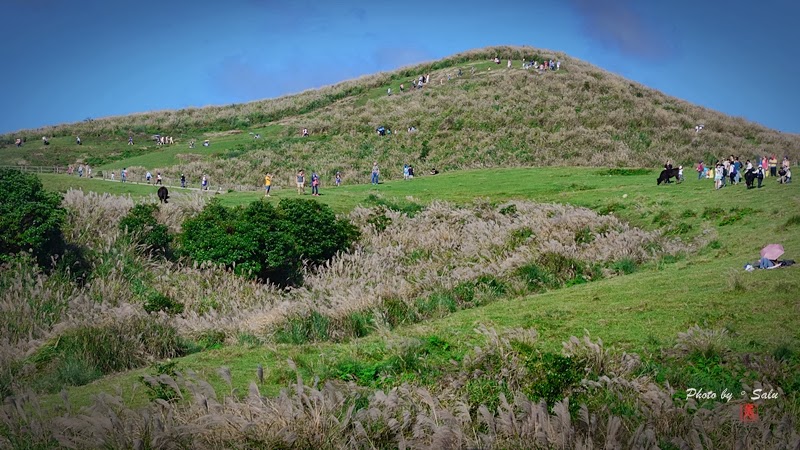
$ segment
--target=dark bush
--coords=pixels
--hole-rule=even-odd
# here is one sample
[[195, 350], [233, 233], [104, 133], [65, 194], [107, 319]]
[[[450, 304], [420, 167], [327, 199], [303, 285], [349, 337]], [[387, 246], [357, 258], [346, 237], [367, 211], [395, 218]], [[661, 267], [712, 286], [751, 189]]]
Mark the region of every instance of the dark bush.
[[158, 205], [154, 204], [140, 204], [133, 207], [130, 211], [120, 222], [119, 226], [122, 231], [128, 234], [134, 243], [144, 246], [146, 251], [156, 254], [165, 255], [168, 251], [171, 239], [167, 226], [158, 223], [155, 215], [158, 210]]
[[233, 268], [236, 273], [274, 282], [281, 285], [296, 285], [302, 282], [303, 261], [313, 267], [330, 259], [336, 252], [346, 250], [358, 236], [356, 228], [346, 220], [336, 218], [332, 210], [327, 206], [315, 201], [298, 199], [282, 199], [277, 207], [262, 201], [254, 202], [244, 208], [227, 208], [214, 201], [210, 202], [198, 216], [185, 220], [180, 238], [182, 251], [197, 262], [209, 261]]
[[21, 251], [30, 251], [36, 258], [38, 263], [43, 266], [50, 266], [51, 256], [59, 254], [63, 251], [64, 243], [60, 227], [66, 213], [60, 205], [61, 200], [59, 195], [45, 191], [40, 180], [36, 176], [11, 169], [0, 169], [0, 262], [7, 261]]

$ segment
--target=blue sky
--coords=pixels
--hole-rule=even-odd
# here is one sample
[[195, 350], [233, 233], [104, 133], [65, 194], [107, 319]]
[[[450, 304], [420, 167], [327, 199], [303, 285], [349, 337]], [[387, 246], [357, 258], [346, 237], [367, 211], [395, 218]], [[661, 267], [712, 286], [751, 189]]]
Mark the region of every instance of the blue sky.
[[557, 50], [685, 100], [748, 119], [785, 132], [800, 133], [800, 25], [800, 2], [787, 0], [743, 1], [554, 0], [524, 1], [399, 2], [230, 0], [226, 1], [145, 0], [122, 2], [107, 0], [1, 0], [0, 57], [4, 67], [0, 72], [0, 132], [135, 112], [236, 103], [284, 95], [414, 63], [432, 60], [470, 49], [496, 45], [522, 45]]

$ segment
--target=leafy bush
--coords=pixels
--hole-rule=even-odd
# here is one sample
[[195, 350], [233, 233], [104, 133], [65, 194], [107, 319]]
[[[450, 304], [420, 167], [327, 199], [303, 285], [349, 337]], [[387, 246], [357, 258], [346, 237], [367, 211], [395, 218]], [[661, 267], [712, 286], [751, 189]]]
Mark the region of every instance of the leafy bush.
[[171, 239], [167, 225], [159, 224], [155, 216], [159, 206], [155, 204], [140, 204], [133, 207], [130, 211], [120, 222], [119, 226], [121, 230], [129, 235], [133, 242], [144, 246], [146, 251], [164, 255], [167, 253]]
[[36, 258], [38, 263], [43, 266], [49, 265], [51, 256], [62, 253], [64, 242], [60, 228], [66, 213], [60, 205], [61, 200], [58, 194], [48, 192], [44, 190], [41, 182], [36, 176], [11, 169], [0, 169], [0, 262], [9, 261], [13, 256], [21, 251], [30, 251]]
[[315, 201], [298, 199], [282, 199], [276, 208], [264, 201], [253, 202], [249, 206], [230, 209], [212, 200], [198, 216], [185, 220], [180, 238], [182, 251], [197, 262], [212, 262], [233, 268], [236, 273], [274, 282], [281, 285], [296, 285], [302, 282], [303, 260], [312, 266], [320, 264], [334, 256], [336, 252], [346, 250], [358, 236], [356, 228], [346, 220], [337, 219], [329, 207]]
[[523, 390], [530, 398], [545, 400], [550, 406], [570, 394], [571, 390], [578, 386], [584, 374], [582, 365], [572, 358], [553, 353], [542, 353], [526, 359], [525, 364], [529, 371], [530, 382], [527, 386], [523, 386]]

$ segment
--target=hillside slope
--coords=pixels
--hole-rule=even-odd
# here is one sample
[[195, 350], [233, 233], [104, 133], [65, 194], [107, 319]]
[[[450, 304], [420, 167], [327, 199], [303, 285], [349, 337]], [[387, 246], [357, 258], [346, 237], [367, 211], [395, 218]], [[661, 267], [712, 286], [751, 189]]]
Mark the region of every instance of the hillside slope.
[[[87, 162], [110, 169], [128, 166], [135, 177], [147, 170], [160, 170], [169, 178], [186, 172], [193, 180], [204, 174], [231, 187], [256, 186], [266, 171], [275, 172], [278, 184], [291, 182], [292, 174], [300, 167], [320, 173], [326, 182], [339, 170], [346, 180], [366, 181], [374, 160], [384, 167], [384, 176], [399, 178], [403, 163], [415, 165], [419, 173], [435, 166], [441, 170], [463, 168], [568, 165], [597, 166], [659, 166], [667, 159], [687, 165], [699, 159], [711, 160], [734, 154], [746, 159], [765, 154], [788, 155], [795, 161], [800, 155], [800, 136], [780, 133], [740, 118], [735, 118], [671, 97], [558, 52], [524, 47], [495, 47], [461, 53], [442, 60], [352, 80], [301, 94], [237, 105], [145, 113], [26, 131], [0, 137], [0, 164], [48, 165]], [[149, 142], [152, 134], [175, 135], [178, 142], [167, 159], [152, 155], [166, 152]], [[521, 68], [522, 60], [561, 60], [561, 70], [542, 73]], [[214, 151], [186, 148], [189, 140], [213, 139]], [[424, 74], [430, 74], [430, 81], [423, 89], [412, 89], [411, 81]], [[389, 136], [378, 136], [375, 130], [380, 125], [395, 131]], [[13, 146], [14, 138], [22, 136], [28, 143], [20, 149]], [[55, 137], [47, 149], [41, 143], [42, 134]], [[81, 135], [87, 144], [78, 148], [74, 143], [74, 135]], [[126, 147], [128, 134], [134, 134], [138, 146]], [[311, 138], [299, 137], [301, 128], [309, 128]], [[504, 62], [498, 66], [490, 61], [496, 54]], [[250, 135], [270, 130], [258, 141]], [[694, 132], [697, 124], [706, 125], [700, 133]], [[507, 59], [513, 60], [513, 68], [505, 68]], [[405, 131], [412, 125], [418, 130], [412, 134]]]

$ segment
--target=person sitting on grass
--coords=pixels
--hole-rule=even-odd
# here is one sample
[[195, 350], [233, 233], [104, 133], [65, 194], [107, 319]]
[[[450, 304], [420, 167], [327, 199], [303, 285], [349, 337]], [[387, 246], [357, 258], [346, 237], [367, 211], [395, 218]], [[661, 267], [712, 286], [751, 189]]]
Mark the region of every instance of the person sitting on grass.
[[771, 260], [766, 257], [762, 257], [759, 262], [758, 267], [758, 268], [763, 269], [773, 269], [781, 267], [782, 263], [777, 260]]

